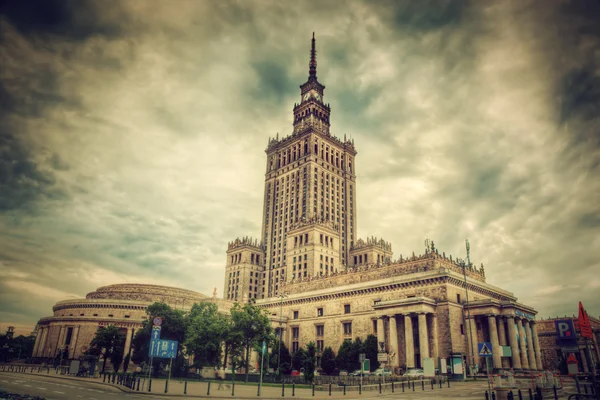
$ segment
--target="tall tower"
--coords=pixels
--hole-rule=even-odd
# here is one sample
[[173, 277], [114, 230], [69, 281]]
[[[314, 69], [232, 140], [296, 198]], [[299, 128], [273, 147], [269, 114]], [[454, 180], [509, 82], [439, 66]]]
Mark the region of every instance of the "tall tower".
[[[343, 141], [330, 134], [330, 106], [324, 102], [324, 86], [317, 80], [317, 69], [315, 39], [313, 34], [310, 56], [308, 81], [300, 86], [300, 103], [293, 106], [293, 131], [291, 135], [283, 138], [270, 139], [266, 150], [267, 161], [263, 215], [262, 241], [264, 245], [266, 277], [265, 297], [278, 296], [281, 281], [290, 281], [296, 277], [306, 277], [343, 269], [348, 262], [349, 250], [354, 244], [356, 232], [356, 180], [354, 159], [357, 153], [352, 142], [347, 140]], [[295, 238], [288, 240], [288, 233], [292, 230]], [[303, 248], [292, 249], [292, 243]]]

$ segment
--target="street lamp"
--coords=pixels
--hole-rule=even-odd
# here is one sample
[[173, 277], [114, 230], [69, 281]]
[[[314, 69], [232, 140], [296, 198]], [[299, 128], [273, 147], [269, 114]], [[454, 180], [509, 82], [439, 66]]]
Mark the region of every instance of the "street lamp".
[[279, 334], [278, 355], [278, 361], [277, 374], [279, 377], [280, 373], [280, 362], [281, 350], [282, 330], [282, 309], [283, 299], [288, 297], [287, 295], [283, 294], [282, 294], [278, 296], [280, 300], [280, 313], [279, 330]]
[[466, 303], [468, 319], [469, 331], [470, 342], [470, 346], [471, 364], [470, 362], [471, 370], [471, 375], [476, 377], [473, 373], [474, 364], [473, 343], [472, 325], [470, 312], [469, 301], [469, 295], [468, 286], [466, 278], [466, 264], [464, 260], [460, 259], [459, 258], [459, 262], [462, 268], [465, 287], [466, 293]]

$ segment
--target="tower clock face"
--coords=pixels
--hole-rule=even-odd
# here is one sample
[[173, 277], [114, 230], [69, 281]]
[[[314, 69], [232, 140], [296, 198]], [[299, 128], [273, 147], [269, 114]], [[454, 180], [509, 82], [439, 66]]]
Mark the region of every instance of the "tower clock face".
[[305, 100], [303, 101], [308, 101], [311, 97], [315, 98], [318, 101], [322, 100], [321, 99], [320, 95], [318, 93], [314, 92], [308, 92], [310, 93], [306, 93], [303, 98]]

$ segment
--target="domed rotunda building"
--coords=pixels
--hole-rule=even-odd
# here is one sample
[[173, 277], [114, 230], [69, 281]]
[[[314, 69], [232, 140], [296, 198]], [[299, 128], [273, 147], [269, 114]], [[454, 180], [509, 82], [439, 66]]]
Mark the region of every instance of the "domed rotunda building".
[[34, 346], [33, 357], [39, 360], [46, 359], [52, 359], [62, 354], [62, 359], [71, 359], [80, 357], [89, 347], [99, 327], [114, 325], [120, 329], [126, 335], [125, 354], [129, 353], [133, 336], [135, 331], [142, 328], [143, 321], [147, 319], [146, 310], [148, 306], [156, 302], [165, 303], [176, 309], [189, 311], [194, 303], [209, 301], [217, 303], [219, 309], [228, 313], [231, 303], [217, 298], [215, 293], [212, 298], [197, 292], [179, 288], [156, 285], [127, 283], [104, 286], [86, 295], [85, 299], [73, 299], [61, 301], [54, 305], [52, 316], [41, 318], [38, 323], [36, 341]]

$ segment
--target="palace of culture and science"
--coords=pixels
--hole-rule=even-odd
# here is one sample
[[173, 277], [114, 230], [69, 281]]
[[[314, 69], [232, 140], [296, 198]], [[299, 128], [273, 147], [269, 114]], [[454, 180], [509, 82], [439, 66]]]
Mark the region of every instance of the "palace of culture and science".
[[[277, 332], [281, 329], [282, 339], [293, 352], [313, 341], [319, 350], [330, 346], [336, 351], [343, 341], [375, 334], [381, 349], [389, 354], [389, 367], [396, 369], [423, 367], [426, 362], [457, 364], [459, 359], [468, 364], [483, 364], [477, 353], [477, 342], [491, 342], [493, 354], [493, 368], [542, 369], [534, 309], [519, 303], [512, 293], [486, 283], [484, 268], [462, 263], [440, 251], [429, 241], [424, 254], [394, 260], [391, 244], [377, 238], [357, 239], [356, 168], [354, 141], [338, 139], [330, 133], [330, 105], [324, 101], [324, 86], [317, 78], [315, 39], [313, 33], [308, 79], [300, 88], [300, 103], [293, 106], [293, 132], [285, 138], [270, 139], [266, 151], [267, 156], [261, 239], [241, 238], [228, 244], [223, 300], [244, 302], [255, 298], [257, 304], [269, 310]], [[470, 298], [468, 314], [466, 308], [467, 287]]]

